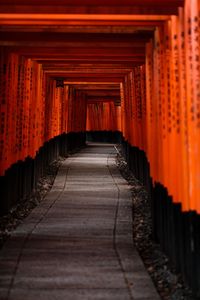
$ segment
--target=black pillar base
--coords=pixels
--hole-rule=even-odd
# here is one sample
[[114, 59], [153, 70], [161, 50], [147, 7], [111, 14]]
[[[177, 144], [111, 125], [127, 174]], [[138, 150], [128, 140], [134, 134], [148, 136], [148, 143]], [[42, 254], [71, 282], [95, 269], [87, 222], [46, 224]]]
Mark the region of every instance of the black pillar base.
[[150, 176], [150, 166], [146, 156], [145, 152], [135, 147], [130, 146], [123, 138], [122, 142], [123, 154], [130, 168], [134, 175], [146, 188], [149, 193], [151, 208], [153, 227], [153, 236], [155, 241], [159, 242], [163, 250], [168, 256], [171, 262], [172, 266], [176, 268], [177, 272], [181, 272], [184, 280], [191, 288], [194, 293], [197, 297], [200, 297], [200, 216], [195, 212], [182, 212], [180, 203], [174, 203], [172, 198], [168, 193], [167, 189], [160, 183], [152, 184], [152, 180]]
[[38, 181], [45, 173], [46, 168], [52, 161], [56, 160], [60, 156], [66, 157], [68, 153], [77, 149], [85, 145], [86, 134], [84, 132], [75, 133], [63, 134], [59, 136], [52, 139], [44, 144], [39, 150], [36, 155], [34, 159], [28, 157], [23, 161], [19, 161], [11, 166], [6, 172], [4, 176], [0, 176], [0, 216], [7, 214], [11, 208], [19, 203], [19, 202], [24, 201], [28, 198], [35, 187]]

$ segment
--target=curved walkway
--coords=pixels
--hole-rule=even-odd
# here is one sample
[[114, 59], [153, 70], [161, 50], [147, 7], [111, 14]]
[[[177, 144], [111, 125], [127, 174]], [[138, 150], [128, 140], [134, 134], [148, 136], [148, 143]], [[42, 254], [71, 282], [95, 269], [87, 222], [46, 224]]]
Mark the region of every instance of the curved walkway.
[[134, 299], [151, 300], [160, 299], [152, 283], [134, 246], [132, 236], [132, 205], [130, 189], [127, 183], [121, 176], [115, 164], [115, 150], [113, 145], [105, 144], [90, 144], [85, 149], [65, 160], [60, 168], [52, 188], [45, 198], [13, 233], [11, 238], [0, 252], [0, 300], [97, 300], [130, 300]]

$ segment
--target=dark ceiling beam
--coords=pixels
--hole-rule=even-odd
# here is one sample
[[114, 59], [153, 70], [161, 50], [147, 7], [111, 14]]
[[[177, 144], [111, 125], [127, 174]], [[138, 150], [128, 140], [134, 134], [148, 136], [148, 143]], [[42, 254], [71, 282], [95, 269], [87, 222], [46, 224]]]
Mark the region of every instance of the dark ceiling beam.
[[124, 48], [133, 49], [141, 51], [141, 49], [145, 50], [145, 43], [146, 41], [133, 40], [129, 42], [111, 42], [113, 41], [107, 42], [91, 42], [93, 41], [87, 42], [70, 42], [66, 40], [67, 41], [54, 41], [52, 37], [52, 41], [45, 41], [40, 40], [36, 41], [31, 41], [31, 37], [27, 40], [20, 41], [16, 40], [11, 40], [8, 38], [3, 39], [5, 40], [0, 39], [0, 46], [27, 47], [38, 47], [49, 48], [56, 47], [65, 49], [66, 48], [67, 50], [71, 48], [74, 49], [80, 49], [84, 51], [89, 48], [91, 50], [96, 48], [101, 49], [116, 48], [120, 49], [119, 48], [123, 50]]
[[84, 85], [82, 84], [74, 84], [73, 87], [78, 90], [83, 90], [83, 91], [85, 90], [91, 92], [89, 91], [93, 92], [91, 91], [97, 91], [97, 90], [101, 92], [101, 91], [106, 92], [110, 91], [114, 92], [114, 91], [116, 92], [120, 90], [120, 85], [118, 84], [106, 84], [102, 85], [98, 84], [91, 84], [93, 85], [89, 84]]
[[93, 95], [89, 96], [91, 95], [87, 96], [87, 99], [90, 100], [96, 100], [97, 101], [101, 99], [119, 99], [120, 97], [120, 95], [106, 95], [108, 96], [104, 95], [106, 96], [102, 95], [97, 96], [99, 95], [91, 96]]
[[[83, 5], [83, 1], [85, 6], [122, 6], [122, 1], [120, 0], [109, 0], [55, 0], [29, 0], [27, 3], [27, 0], [1, 0], [1, 6], [2, 4], [17, 5], [27, 5], [38, 6], [45, 5], [47, 6], [51, 5], [55, 6], [60, 5], [64, 6], [65, 5], [79, 6]], [[126, 6], [126, 5], [133, 6], [147, 6], [149, 5], [154, 7], [158, 6], [167, 5], [168, 3], [168, 6], [175, 7], [180, 6], [184, 4], [184, 0], [153, 0], [155, 1], [149, 0], [142, 0], [144, 1], [138, 0], [123, 0], [123, 5]]]
[[65, 72], [51, 72], [46, 74], [48, 75], [48, 76], [56, 78], [67, 78], [67, 81], [70, 77], [70, 80], [75, 81], [76, 78], [82, 78], [83, 81], [85, 81], [85, 78], [97, 78], [97, 77], [102, 80], [103, 79], [104, 81], [104, 78], [119, 78], [123, 79], [124, 77], [127, 73], [88, 73], [72, 74], [68, 74]]
[[44, 67], [45, 73], [53, 74], [51, 73], [64, 73], [69, 76], [74, 76], [82, 74], [85, 75], [92, 74], [90, 75], [97, 74], [126, 74], [131, 72], [133, 70], [130, 68], [124, 68], [120, 69], [116, 68], [108, 68], [110, 69], [104, 68], [93, 68], [76, 68], [70, 69], [66, 68], [66, 69], [55, 68], [51, 69], [51, 67], [46, 69]]
[[86, 84], [71, 84], [71, 86], [78, 90], [82, 91], [88, 94], [88, 95], [90, 94], [95, 95], [100, 94], [109, 94], [118, 95], [120, 92], [120, 85], [118, 84], [110, 84], [106, 83], [102, 84], [92, 84], [88, 83]]
[[[178, 5], [174, 5], [164, 2], [164, 3], [160, 1], [162, 5], [156, 5], [158, 6], [153, 5], [153, 0], [151, 4], [143, 5], [143, 1], [138, 5], [127, 5], [109, 6], [109, 2], [105, 6], [99, 5], [95, 6], [94, 4], [89, 6], [81, 4], [80, 6], [74, 5], [41, 5], [38, 7], [34, 5], [28, 5], [28, 3], [24, 4], [26, 5], [1, 4], [0, 8], [2, 13], [44, 13], [49, 14], [54, 13], [61, 14], [65, 13], [72, 14], [113, 14], [151, 14], [168, 15], [177, 14], [177, 7], [182, 6], [182, 2], [176, 4]], [[132, 2], [135, 4], [135, 1]]]
[[134, 43], [139, 43], [146, 42], [148, 39], [153, 37], [153, 32], [149, 31], [145, 31], [140, 30], [139, 32], [127, 33], [122, 34], [114, 33], [69, 33], [55, 32], [30, 32], [27, 36], [27, 32], [12, 32], [14, 31], [6, 32], [2, 32], [0, 36], [0, 40], [5, 41], [25, 41], [23, 40], [30, 41], [41, 41], [50, 42], [48, 41], [62, 42], [64, 41], [70, 44], [73, 43], [78, 45], [85, 46], [84, 44], [89, 43], [92, 47], [92, 45], [97, 43], [104, 46], [110, 45], [110, 43], [119, 43], [126, 46], [130, 46], [131, 43], [136, 44]]
[[20, 47], [11, 47], [10, 51], [11, 50], [15, 52], [23, 55], [28, 53], [31, 55], [44, 55], [42, 54], [51, 55], [58, 55], [58, 57], [61, 55], [71, 57], [85, 57], [89, 56], [93, 57], [97, 56], [101, 56], [102, 58], [106, 56], [110, 56], [115, 57], [115, 56], [120, 57], [129, 56], [127, 57], [134, 56], [144, 56], [145, 52], [145, 45], [139, 47], [123, 48], [118, 48], [114, 47], [106, 48], [102, 51], [102, 49], [97, 47], [91, 48], [83, 48], [80, 50], [79, 48], [73, 47], [68, 48], [64, 49], [59, 47], [48, 47], [48, 49], [45, 48], [47, 47], [26, 47], [28, 46]]
[[80, 59], [76, 58], [70, 58], [72, 59], [65, 58], [61, 58], [57, 57], [56, 59], [54, 58], [38, 58], [38, 55], [37, 58], [32, 57], [33, 60], [37, 60], [37, 62], [43, 64], [44, 66], [47, 62], [48, 65], [51, 64], [51, 60], [53, 64], [59, 63], [58, 64], [62, 63], [63, 64], [67, 62], [67, 63], [71, 63], [73, 65], [78, 64], [86, 64], [84, 65], [91, 64], [99, 65], [104, 64], [104, 65], [108, 64], [110, 66], [112, 62], [112, 66], [124, 65], [126, 67], [133, 67], [138, 65], [139, 64], [143, 64], [145, 61], [144, 57], [139, 57], [125, 58], [119, 57], [121, 58], [115, 58], [111, 60], [110, 58], [102, 58], [99, 60], [98, 60], [95, 58], [89, 58], [91, 59], [85, 58]]
[[151, 33], [155, 28], [155, 25], [147, 26], [141, 26], [140, 24], [136, 26], [121, 26], [123, 25], [117, 26], [102, 26], [104, 25], [98, 26], [91, 25], [89, 26], [78, 26], [80, 25], [73, 26], [67, 25], [69, 26], [61, 26], [63, 25], [56, 26], [52, 24], [51, 26], [43, 25], [38, 26], [36, 25], [30, 25], [28, 26], [24, 25], [20, 25], [16, 26], [14, 25], [9, 24], [5, 25], [0, 25], [0, 32], [28, 32], [34, 33], [32, 32], [39, 33], [68, 33], [66, 34], [75, 33], [87, 34], [90, 33], [97, 33], [110, 34], [108, 33], [118, 34], [122, 36], [125, 34], [134, 34], [146, 31]]
[[89, 100], [90, 98], [94, 99], [92, 98], [98, 99], [105, 98], [109, 99], [110, 98], [120, 98], [120, 93], [115, 94], [113, 93], [98, 93], [98, 90], [97, 92], [93, 94], [91, 93], [85, 92], [85, 94]]
[[79, 84], [98, 83], [102, 84], [109, 83], [107, 84], [119, 83], [123, 82], [123, 78], [114, 76], [112, 77], [96, 77], [92, 76], [94, 77], [84, 77], [68, 78], [64, 78], [64, 83], [67, 84], [74, 84], [79, 83]]
[[73, 69], [71, 70], [80, 69], [87, 69], [85, 68], [94, 69], [132, 69], [132, 67], [129, 62], [127, 64], [119, 62], [118, 64], [108, 63], [107, 64], [103, 63], [103, 65], [101, 62], [93, 64], [91, 63], [82, 63], [78, 64], [70, 63], [65, 63], [65, 61], [59, 62], [61, 61], [49, 61], [51, 62], [44, 61], [40, 61], [38, 62], [43, 64], [43, 69], [46, 70], [54, 70], [58, 68], [61, 70], [64, 69]]

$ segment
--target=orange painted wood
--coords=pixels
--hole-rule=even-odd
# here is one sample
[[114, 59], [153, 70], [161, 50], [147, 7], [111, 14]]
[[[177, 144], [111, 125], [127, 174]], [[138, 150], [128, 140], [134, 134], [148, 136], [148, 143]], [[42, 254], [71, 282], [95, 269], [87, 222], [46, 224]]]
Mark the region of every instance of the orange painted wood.
[[[200, 5], [199, 0], [172, 1], [129, 1], [97, 1], [87, 0], [83, 3], [79, 0], [50, 0], [32, 1], [2, 0], [0, 4], [0, 111], [0, 176], [16, 161], [23, 160], [28, 156], [34, 157], [44, 142], [65, 132], [86, 131], [86, 109], [87, 111], [87, 130], [121, 130], [126, 140], [132, 145], [146, 152], [150, 165], [151, 176], [154, 183], [159, 182], [165, 187], [175, 203], [181, 203], [183, 211], [195, 210], [200, 213], [200, 202], [198, 198], [200, 191], [200, 133], [200, 106], [199, 29], [199, 17]], [[56, 81], [59, 76], [63, 78], [65, 87], [56, 87]]]

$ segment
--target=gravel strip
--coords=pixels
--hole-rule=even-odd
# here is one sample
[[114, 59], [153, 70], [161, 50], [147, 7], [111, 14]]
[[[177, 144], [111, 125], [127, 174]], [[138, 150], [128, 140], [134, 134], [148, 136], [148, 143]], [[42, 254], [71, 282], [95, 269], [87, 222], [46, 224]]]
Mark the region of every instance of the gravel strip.
[[121, 147], [117, 146], [119, 153], [117, 156], [117, 165], [122, 175], [128, 182], [131, 186], [133, 205], [133, 222], [134, 242], [138, 251], [141, 256], [146, 268], [150, 275], [156, 287], [158, 292], [163, 300], [196, 300], [199, 298], [195, 298], [190, 290], [184, 283], [182, 279], [181, 275], [176, 273], [174, 268], [170, 264], [168, 257], [163, 253], [159, 245], [155, 243], [152, 239], [152, 225], [150, 205], [148, 194], [147, 192], [140, 182], [135, 178], [133, 174], [129, 169], [127, 164], [122, 155]]
[[2, 247], [5, 242], [9, 237], [10, 236], [12, 231], [21, 223], [22, 223], [24, 219], [32, 210], [34, 208], [43, 200], [47, 192], [51, 189], [59, 167], [62, 161], [67, 158], [59, 157], [58, 160], [52, 162], [47, 168], [45, 172], [45, 174], [38, 182], [36, 188], [32, 193], [29, 198], [25, 199], [25, 201], [23, 201], [19, 202], [15, 207], [14, 206], [8, 214], [2, 217], [0, 217], [0, 248], [3, 248]]

